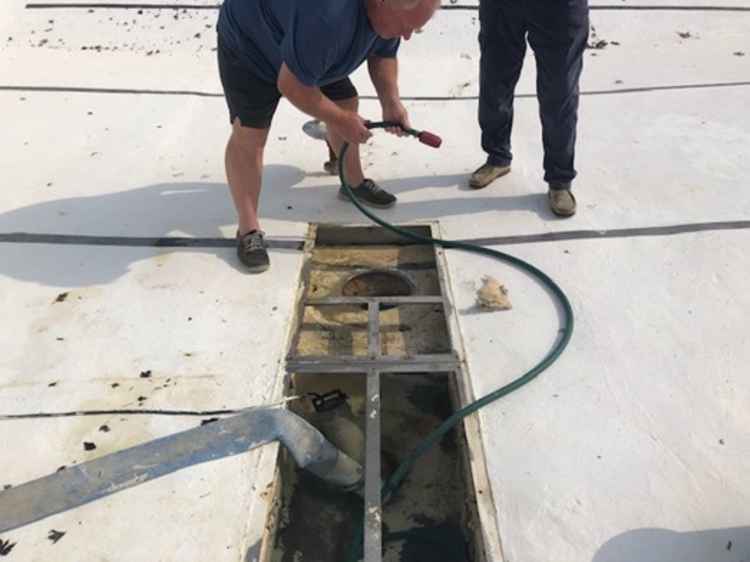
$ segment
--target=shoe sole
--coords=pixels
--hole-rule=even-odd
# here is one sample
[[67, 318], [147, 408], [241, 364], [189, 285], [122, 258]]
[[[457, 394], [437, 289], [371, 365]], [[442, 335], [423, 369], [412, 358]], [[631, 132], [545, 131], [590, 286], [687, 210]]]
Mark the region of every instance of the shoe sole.
[[486, 182], [481, 182], [475, 181], [470, 179], [468, 183], [469, 187], [476, 189], [481, 189], [486, 187], [496, 180], [507, 175], [511, 172], [511, 168], [508, 169], [500, 173], [488, 181]]
[[551, 210], [554, 215], [561, 218], [568, 218], [574, 216], [576, 213], [576, 209], [571, 212], [561, 212], [551, 207], [550, 208]]
[[266, 271], [270, 268], [270, 264], [261, 265], [257, 266], [248, 266], [244, 264], [242, 264], [245, 269], [246, 272], [251, 273], [261, 273]]
[[[382, 209], [387, 209], [393, 207], [396, 203], [396, 201], [388, 204], [380, 204], [374, 203], [364, 200], [360, 198], [357, 198], [357, 201], [362, 204], [370, 207]], [[338, 197], [340, 200], [352, 203], [351, 199], [346, 195], [339, 193]]]

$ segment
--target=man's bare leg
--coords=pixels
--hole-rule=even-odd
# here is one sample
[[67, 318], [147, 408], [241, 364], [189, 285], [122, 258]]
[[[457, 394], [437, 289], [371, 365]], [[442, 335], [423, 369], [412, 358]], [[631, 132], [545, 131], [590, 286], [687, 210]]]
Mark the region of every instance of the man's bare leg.
[[267, 270], [270, 264], [268, 255], [258, 219], [258, 206], [261, 188], [263, 161], [263, 155], [269, 129], [256, 129], [242, 126], [238, 118], [235, 118], [232, 127], [232, 132], [226, 148], [225, 157], [226, 172], [231, 193], [238, 216], [238, 239], [237, 256], [250, 272], [261, 272]]
[[[347, 183], [352, 187], [358, 187], [364, 180], [364, 174], [361, 166], [359, 145], [350, 145], [347, 151], [346, 158], [344, 163]], [[327, 122], [327, 138], [329, 145], [335, 151], [336, 155], [339, 160], [341, 148], [345, 140], [334, 132], [331, 126]], [[348, 111], [358, 112], [358, 97], [354, 97], [346, 100], [338, 100], [334, 102], [340, 107]]]
[[238, 229], [241, 236], [251, 231], [260, 229], [258, 218], [258, 205], [261, 188], [261, 183], [263, 163], [263, 155], [269, 129], [257, 129], [241, 126], [239, 118], [235, 118], [232, 127], [232, 132], [227, 145], [225, 155], [226, 173], [231, 193], [238, 216]]

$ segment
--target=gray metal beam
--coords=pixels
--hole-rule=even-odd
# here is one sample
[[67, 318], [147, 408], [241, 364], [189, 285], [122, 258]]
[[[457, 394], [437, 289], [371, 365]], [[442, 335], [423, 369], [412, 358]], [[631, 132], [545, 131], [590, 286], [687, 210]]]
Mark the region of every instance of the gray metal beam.
[[288, 372], [301, 374], [306, 373], [355, 373], [364, 374], [375, 368], [380, 372], [395, 373], [424, 373], [454, 371], [460, 363], [454, 354], [436, 354], [434, 355], [394, 356], [384, 356], [374, 359], [364, 356], [356, 356], [318, 357], [308, 356], [303, 358], [297, 357], [288, 358], [286, 366]]
[[445, 304], [442, 296], [390, 296], [368, 297], [330, 297], [310, 299], [305, 300], [305, 306], [322, 306], [345, 305], [368, 305], [374, 303], [390, 304], [411, 305]]
[[381, 472], [381, 414], [380, 373], [376, 370], [370, 370], [367, 375], [366, 435], [365, 480], [364, 549], [364, 562], [382, 562], [382, 537]]
[[380, 304], [377, 302], [371, 302], [368, 306], [368, 346], [369, 358], [374, 359], [379, 358], [381, 355], [380, 320]]

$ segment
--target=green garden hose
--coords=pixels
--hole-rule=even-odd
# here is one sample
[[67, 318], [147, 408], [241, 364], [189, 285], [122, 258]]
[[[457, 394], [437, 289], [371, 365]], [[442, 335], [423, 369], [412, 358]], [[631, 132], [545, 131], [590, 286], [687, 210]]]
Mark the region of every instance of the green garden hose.
[[[375, 223], [396, 234], [420, 244], [428, 244], [450, 249], [456, 249], [490, 257], [509, 264], [533, 277], [551, 292], [562, 308], [563, 315], [562, 328], [554, 345], [538, 364], [518, 378], [457, 411], [445, 420], [416, 447], [390, 476], [382, 487], [381, 496], [385, 502], [400, 486], [417, 459], [436, 444], [464, 418], [476, 412], [485, 406], [519, 389], [533, 380], [557, 360], [569, 343], [574, 329], [574, 313], [569, 300], [558, 284], [545, 273], [531, 264], [514, 256], [489, 248], [464, 242], [438, 239], [422, 236], [386, 222], [363, 207], [351, 190], [345, 179], [344, 166], [345, 156], [349, 146], [346, 142], [342, 147], [339, 157], [339, 175], [341, 183], [346, 193], [358, 210]], [[395, 122], [367, 123], [369, 129], [399, 127], [411, 136], [417, 137], [423, 143], [436, 148], [440, 146], [440, 138], [430, 133], [408, 129]], [[350, 560], [355, 561], [360, 558], [363, 529], [354, 541], [350, 553]]]

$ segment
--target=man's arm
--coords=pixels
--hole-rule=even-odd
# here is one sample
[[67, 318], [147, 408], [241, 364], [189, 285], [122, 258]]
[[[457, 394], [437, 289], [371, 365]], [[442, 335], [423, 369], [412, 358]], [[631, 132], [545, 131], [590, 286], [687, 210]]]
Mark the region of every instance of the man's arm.
[[296, 78], [296, 77], [283, 62], [278, 78], [277, 86], [282, 95], [300, 110], [330, 125], [349, 143], [360, 144], [365, 142], [371, 137], [371, 132], [366, 128], [364, 120], [356, 113], [342, 109], [322, 93], [319, 88], [307, 86]]
[[[410, 127], [408, 114], [400, 99], [398, 83], [398, 58], [394, 57], [382, 57], [373, 55], [368, 58], [368, 68], [371, 79], [379, 98], [383, 112], [383, 120], [399, 122], [406, 127]], [[386, 130], [400, 136], [404, 134], [399, 128], [390, 128]]]

